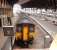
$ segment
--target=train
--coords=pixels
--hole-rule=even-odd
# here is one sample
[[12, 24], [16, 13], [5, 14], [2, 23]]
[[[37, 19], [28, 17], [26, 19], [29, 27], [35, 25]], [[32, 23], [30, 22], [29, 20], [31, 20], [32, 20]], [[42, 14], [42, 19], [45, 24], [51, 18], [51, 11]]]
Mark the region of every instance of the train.
[[16, 28], [15, 37], [14, 45], [18, 46], [22, 48], [28, 48], [30, 44], [31, 46], [33, 43], [33, 42], [35, 35], [35, 26], [31, 21], [26, 18], [25, 18], [21, 20], [20, 19], [19, 23], [16, 24]]

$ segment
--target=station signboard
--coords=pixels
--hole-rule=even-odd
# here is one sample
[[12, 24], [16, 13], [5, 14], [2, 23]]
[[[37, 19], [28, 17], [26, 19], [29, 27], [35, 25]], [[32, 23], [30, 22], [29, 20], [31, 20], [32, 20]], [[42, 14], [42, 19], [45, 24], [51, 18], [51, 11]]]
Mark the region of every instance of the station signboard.
[[4, 37], [5, 36], [14, 36], [14, 29], [13, 28], [15, 27], [11, 26], [3, 26]]

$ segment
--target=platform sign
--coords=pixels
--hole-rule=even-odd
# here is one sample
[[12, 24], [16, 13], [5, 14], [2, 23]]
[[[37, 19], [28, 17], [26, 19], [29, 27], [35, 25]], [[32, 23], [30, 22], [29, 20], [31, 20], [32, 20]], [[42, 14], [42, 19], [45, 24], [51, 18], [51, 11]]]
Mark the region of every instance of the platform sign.
[[5, 36], [14, 36], [14, 27], [12, 26], [3, 26], [4, 37]]

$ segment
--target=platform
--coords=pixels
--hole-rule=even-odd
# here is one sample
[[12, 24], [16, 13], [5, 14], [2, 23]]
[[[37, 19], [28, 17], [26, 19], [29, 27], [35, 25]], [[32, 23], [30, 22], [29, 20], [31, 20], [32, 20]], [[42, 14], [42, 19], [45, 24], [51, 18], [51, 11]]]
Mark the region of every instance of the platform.
[[2, 49], [3, 48], [5, 43], [6, 43], [7, 39], [7, 37], [5, 37], [2, 31], [2, 28], [0, 28], [0, 49]]

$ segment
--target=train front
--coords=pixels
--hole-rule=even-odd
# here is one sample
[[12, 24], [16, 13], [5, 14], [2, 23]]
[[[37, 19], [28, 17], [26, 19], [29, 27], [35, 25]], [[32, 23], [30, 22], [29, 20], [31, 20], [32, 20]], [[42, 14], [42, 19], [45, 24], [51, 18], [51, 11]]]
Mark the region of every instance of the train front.
[[35, 25], [29, 20], [24, 18], [24, 20], [23, 18], [20, 22], [19, 20], [19, 23], [16, 24], [16, 29], [15, 40], [14, 45], [15, 45], [22, 48], [28, 48], [30, 44], [31, 46], [33, 43], [35, 32]]

